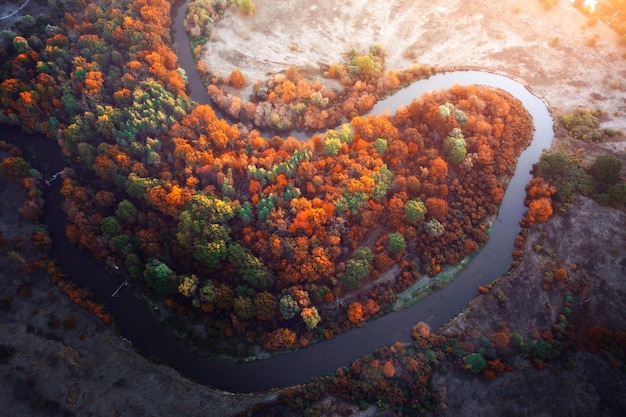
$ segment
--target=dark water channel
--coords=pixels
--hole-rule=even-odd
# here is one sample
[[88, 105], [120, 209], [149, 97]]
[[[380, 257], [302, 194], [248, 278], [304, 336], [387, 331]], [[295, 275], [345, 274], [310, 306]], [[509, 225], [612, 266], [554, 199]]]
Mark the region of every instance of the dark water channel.
[[[531, 146], [520, 155], [515, 173], [508, 186], [489, 241], [484, 248], [469, 264], [460, 276], [447, 286], [411, 307], [385, 316], [334, 338], [295, 352], [284, 354], [265, 360], [233, 365], [221, 363], [198, 355], [186, 346], [160, 323], [147, 305], [128, 288], [122, 289], [117, 297], [109, 298], [120, 284], [120, 277], [103, 265], [93, 262], [89, 255], [70, 243], [65, 236], [65, 216], [61, 208], [60, 180], [53, 181], [51, 187], [46, 187], [45, 221], [54, 241], [53, 256], [74, 282], [93, 291], [101, 301], [107, 304], [114, 314], [122, 334], [146, 357], [160, 360], [193, 380], [224, 390], [236, 392], [254, 392], [301, 383], [314, 376], [324, 375], [364, 354], [397, 341], [410, 342], [409, 330], [419, 321], [424, 321], [434, 329], [439, 327], [457, 314], [477, 293], [477, 287], [488, 283], [499, 277], [510, 268], [515, 238], [519, 231], [519, 222], [525, 211], [523, 203], [525, 194], [524, 187], [530, 178], [529, 169], [538, 159], [542, 149], [549, 146], [553, 136], [552, 119], [544, 103], [520, 84], [503, 76], [477, 71], [462, 71], [437, 75], [427, 80], [419, 81], [376, 105], [373, 112], [379, 113], [387, 109], [392, 111], [427, 91], [450, 87], [455, 84], [480, 84], [497, 87], [506, 90], [522, 101], [533, 117], [536, 131]], [[3, 137], [20, 146], [28, 157], [38, 168], [50, 175], [61, 170], [64, 165], [58, 146], [41, 135], [28, 135], [13, 127], [1, 126]], [[198, 102], [209, 103], [200, 76], [195, 68], [182, 23], [184, 8], [180, 8], [181, 1], [175, 5], [178, 9], [173, 12], [173, 33], [176, 52], [189, 80], [192, 98]]]

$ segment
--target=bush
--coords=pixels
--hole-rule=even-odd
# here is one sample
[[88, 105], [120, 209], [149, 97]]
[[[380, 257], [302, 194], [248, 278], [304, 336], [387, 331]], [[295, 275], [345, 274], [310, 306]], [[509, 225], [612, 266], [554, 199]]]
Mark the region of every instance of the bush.
[[590, 168], [591, 175], [597, 180], [607, 184], [613, 184], [617, 182], [622, 168], [622, 161], [610, 154], [604, 154], [597, 157]]
[[250, 16], [254, 14], [256, 7], [252, 1], [253, 0], [238, 0], [236, 3], [240, 12], [246, 15]]
[[573, 113], [562, 116], [560, 120], [563, 125], [568, 131], [569, 135], [580, 140], [588, 140], [599, 141], [602, 139], [603, 135], [598, 129], [600, 122], [600, 112], [587, 109], [580, 108]]

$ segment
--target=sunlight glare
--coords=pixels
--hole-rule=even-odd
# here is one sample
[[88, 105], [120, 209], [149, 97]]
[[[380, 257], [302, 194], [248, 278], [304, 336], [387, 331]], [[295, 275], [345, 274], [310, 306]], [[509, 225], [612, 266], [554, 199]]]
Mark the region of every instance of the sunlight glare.
[[586, 11], [590, 13], [594, 11], [597, 4], [597, 0], [585, 0], [582, 5], [582, 6]]

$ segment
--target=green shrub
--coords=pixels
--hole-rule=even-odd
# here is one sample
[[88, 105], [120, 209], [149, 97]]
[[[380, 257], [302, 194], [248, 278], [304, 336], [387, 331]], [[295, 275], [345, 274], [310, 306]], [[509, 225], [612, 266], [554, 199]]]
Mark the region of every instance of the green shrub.
[[622, 168], [622, 162], [615, 156], [608, 154], [604, 154], [596, 157], [590, 169], [591, 175], [598, 181], [608, 184], [613, 184], [617, 182]]

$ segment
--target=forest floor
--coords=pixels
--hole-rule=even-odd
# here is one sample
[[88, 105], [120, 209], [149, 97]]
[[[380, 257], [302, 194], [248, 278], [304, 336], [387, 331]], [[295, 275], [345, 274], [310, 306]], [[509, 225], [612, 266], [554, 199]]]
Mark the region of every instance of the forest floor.
[[[556, 116], [583, 106], [607, 110], [608, 119], [603, 126], [626, 130], [626, 59], [626, 48], [618, 46], [619, 35], [601, 22], [593, 23], [565, 0], [547, 12], [538, 1], [471, 1], [454, 0], [423, 2], [347, 0], [340, 3], [324, 0], [318, 2], [255, 0], [256, 15], [248, 18], [229, 10], [204, 52], [208, 66], [227, 75], [236, 66], [251, 80], [284, 70], [290, 65], [306, 66], [314, 77], [319, 64], [342, 62], [341, 53], [355, 47], [363, 51], [378, 42], [388, 51], [387, 69], [402, 69], [415, 61], [440, 67], [474, 67], [503, 73], [527, 83], [535, 93], [544, 98]], [[277, 394], [254, 396], [228, 394], [195, 384], [165, 366], [149, 362], [134, 351], [131, 345], [61, 294], [43, 273], [26, 275], [21, 261], [2, 252], [0, 256], [0, 298], [11, 297], [11, 301], [0, 304], [0, 345], [12, 346], [16, 353], [0, 362], [0, 406], [7, 417], [28, 415], [49, 416], [79, 415], [128, 416], [233, 416], [257, 402], [273, 400]], [[579, 197], [564, 216], [558, 216], [531, 230], [522, 264], [485, 295], [479, 297], [441, 331], [453, 334], [459, 328], [474, 334], [487, 334], [505, 323], [514, 331], [524, 334], [538, 328], [550, 328], [560, 308], [563, 296], [541, 289], [542, 270], [553, 261], [576, 267], [586, 278], [590, 297], [576, 323], [582, 327], [596, 323], [612, 328], [626, 329], [623, 307], [626, 301], [626, 244], [625, 215]], [[445, 395], [446, 415], [618, 415], [626, 406], [624, 376], [601, 355], [582, 352], [575, 356], [576, 368], [565, 373], [557, 366], [539, 371], [530, 366], [504, 375], [489, 383], [460, 370], [436, 375], [432, 384]], [[20, 238], [29, 243], [33, 226], [21, 224], [17, 215], [23, 190], [3, 179], [0, 183], [0, 229], [3, 239]], [[624, 159], [625, 141], [621, 140], [590, 146], [579, 141], [559, 140], [570, 148], [584, 148], [588, 159], [597, 152], [614, 151]], [[54, 319], [62, 320], [71, 316], [77, 324], [72, 329], [54, 325]], [[27, 259], [35, 253], [29, 248], [21, 251]], [[505, 303], [498, 301], [499, 290], [505, 295]], [[373, 408], [366, 415], [378, 414]]]

